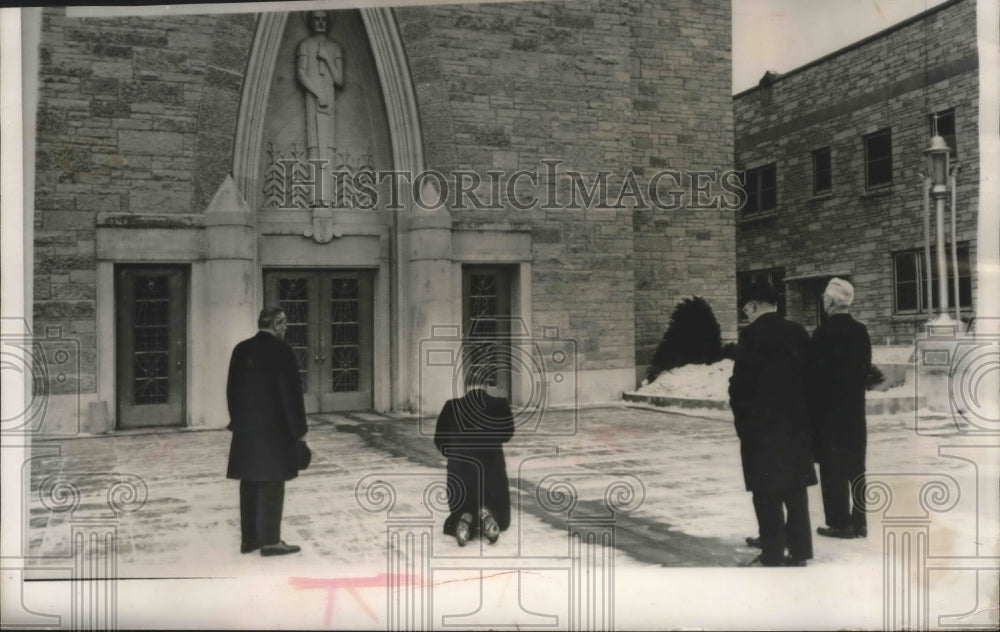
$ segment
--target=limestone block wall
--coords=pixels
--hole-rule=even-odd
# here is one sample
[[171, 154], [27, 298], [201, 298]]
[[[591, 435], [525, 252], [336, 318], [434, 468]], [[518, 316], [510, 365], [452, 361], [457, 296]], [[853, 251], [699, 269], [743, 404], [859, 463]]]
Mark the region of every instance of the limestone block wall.
[[[622, 208], [564, 208], [570, 196], [569, 170], [581, 172], [589, 187], [599, 171], [606, 171], [613, 202], [630, 169], [641, 182], [659, 169], [722, 171], [732, 165], [729, 37], [730, 10], [728, 2], [620, 2], [593, 0], [584, 2], [449, 6], [396, 10], [418, 97], [427, 167], [447, 172], [455, 169], [512, 171], [542, 171], [536, 184], [520, 179], [517, 194], [543, 203], [522, 211], [507, 203], [496, 209], [452, 208], [457, 223], [468, 226], [505, 223], [532, 227], [533, 324], [559, 326], [560, 335], [578, 340], [582, 370], [630, 370], [650, 356], [676, 302], [695, 293], [707, 297], [716, 309], [725, 331], [735, 333], [734, 229], [731, 212], [712, 210], [644, 211], [626, 197]], [[548, 178], [543, 160], [560, 160], [554, 176]]]
[[[724, 0], [586, 0], [577, 2], [447, 5], [395, 9], [394, 14], [417, 96], [425, 166], [447, 174], [457, 170], [542, 171], [536, 182], [520, 179], [516, 194], [540, 201], [525, 211], [505, 202], [497, 209], [451, 208], [456, 227], [466, 230], [530, 227], [530, 302], [534, 326], [557, 325], [561, 337], [578, 341], [579, 367], [597, 376], [614, 374], [621, 388], [631, 388], [634, 367], [648, 360], [676, 302], [695, 293], [710, 300], [728, 337], [735, 333], [734, 230], [732, 212], [692, 208], [686, 195], [678, 211], [649, 211], [627, 197], [619, 208], [569, 208], [570, 171], [581, 171], [589, 186], [598, 172], [607, 171], [611, 202], [630, 172], [640, 183], [660, 169], [718, 173], [732, 167], [732, 105], [730, 101], [730, 3]], [[41, 31], [35, 210], [34, 325], [40, 332], [53, 325], [80, 341], [83, 354], [80, 375], [52, 387], [67, 392], [95, 393], [98, 342], [96, 224], [98, 213], [202, 214], [232, 167], [237, 114], [258, 16], [252, 13], [103, 19], [67, 18], [63, 9], [45, 9]], [[554, 176], [547, 175], [541, 161], [560, 160]]]
[[64, 337], [79, 338], [82, 351], [80, 375], [51, 385], [52, 392], [94, 393], [96, 377], [96, 217], [100, 212], [201, 214], [229, 172], [243, 75], [256, 23], [256, 15], [205, 15], [149, 18], [82, 19], [65, 17], [65, 9], [51, 8], [43, 11], [41, 34], [35, 206], [34, 330], [60, 326]]
[[[875, 342], [909, 342], [928, 316], [894, 315], [892, 252], [923, 247], [923, 193], [919, 174], [927, 170], [922, 152], [930, 143], [929, 115], [954, 107], [960, 168], [957, 199], [959, 241], [969, 241], [971, 264], [975, 267], [978, 166], [978, 65], [975, 34], [975, 1], [960, 0], [944, 4], [921, 17], [778, 78], [769, 90], [759, 86], [734, 97], [737, 167], [751, 167], [774, 161], [777, 165], [778, 208], [775, 217], [737, 224], [737, 269], [743, 271], [784, 266], [786, 276], [816, 272], [849, 272], [856, 287], [854, 315], [867, 324]], [[893, 185], [868, 192], [865, 187], [863, 135], [892, 128]], [[811, 151], [824, 146], [831, 147], [833, 171], [832, 193], [813, 196]], [[816, 311], [814, 303], [789, 305], [789, 316], [808, 318]]]

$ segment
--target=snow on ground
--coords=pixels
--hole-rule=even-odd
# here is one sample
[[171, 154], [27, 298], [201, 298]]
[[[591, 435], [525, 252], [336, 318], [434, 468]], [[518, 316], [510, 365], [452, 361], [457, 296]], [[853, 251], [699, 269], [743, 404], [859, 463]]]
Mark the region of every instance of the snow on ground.
[[868, 390], [866, 396], [869, 399], [896, 398], [916, 397], [916, 392], [914, 384], [907, 382], [883, 391], [877, 390]]
[[914, 345], [907, 345], [903, 346], [873, 346], [872, 353], [872, 362], [875, 364], [909, 364], [912, 362], [911, 358], [915, 349]]
[[[681, 398], [724, 401], [728, 401], [728, 393], [729, 379], [732, 374], [733, 361], [726, 359], [710, 365], [691, 364], [661, 373], [654, 382], [642, 386], [636, 392], [646, 395], [658, 395]], [[912, 397], [915, 393], [914, 384], [905, 383], [883, 391], [873, 390], [867, 393], [867, 398], [893, 398]], [[904, 355], [898, 347], [890, 347], [893, 354], [887, 353], [881, 355], [890, 360]], [[698, 414], [694, 409], [684, 408], [686, 414]], [[713, 416], [717, 416], [719, 411], [704, 409]], [[913, 353], [908, 347], [906, 353]], [[889, 360], [879, 360], [885, 363]]]
[[710, 365], [690, 364], [661, 373], [654, 382], [645, 385], [638, 389], [638, 393], [648, 395], [662, 395], [695, 399], [728, 400], [729, 379], [732, 374], [733, 360], [725, 359]]

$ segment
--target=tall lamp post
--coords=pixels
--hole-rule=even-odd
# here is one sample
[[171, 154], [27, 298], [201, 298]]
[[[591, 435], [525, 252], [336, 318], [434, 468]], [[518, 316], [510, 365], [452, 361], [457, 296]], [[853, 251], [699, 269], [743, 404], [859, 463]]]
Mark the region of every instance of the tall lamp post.
[[[944, 138], [936, 134], [932, 137], [930, 147], [923, 152], [927, 159], [927, 165], [930, 176], [930, 197], [934, 200], [935, 208], [936, 248], [938, 299], [938, 315], [931, 320], [936, 325], [952, 323], [952, 318], [949, 314], [948, 285], [948, 270], [944, 238], [945, 224], [944, 213], [945, 201], [949, 194], [950, 158], [950, 149]], [[932, 267], [928, 247], [926, 249], [928, 275]], [[930, 244], [930, 235], [926, 234], [926, 243]], [[951, 237], [953, 242], [956, 238], [954, 228]], [[953, 201], [951, 212], [954, 218], [955, 210]], [[925, 230], [929, 230], [929, 222], [925, 222]], [[954, 300], [959, 301], [957, 292]], [[929, 213], [929, 209], [925, 207], [925, 213]]]

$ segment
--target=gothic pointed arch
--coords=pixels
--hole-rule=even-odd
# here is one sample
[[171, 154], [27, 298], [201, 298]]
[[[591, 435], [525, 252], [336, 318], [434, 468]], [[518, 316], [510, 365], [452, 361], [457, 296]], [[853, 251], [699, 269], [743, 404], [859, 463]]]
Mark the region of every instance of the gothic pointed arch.
[[[378, 82], [384, 102], [391, 150], [391, 165], [379, 166], [396, 170], [420, 171], [423, 167], [423, 156], [417, 104], [400, 35], [391, 8], [359, 8], [360, 15], [378, 76]], [[236, 133], [233, 163], [233, 177], [251, 208], [260, 209], [262, 194], [259, 180], [269, 99], [279, 55], [290, 17], [296, 15], [285, 12], [261, 13], [245, 75]]]

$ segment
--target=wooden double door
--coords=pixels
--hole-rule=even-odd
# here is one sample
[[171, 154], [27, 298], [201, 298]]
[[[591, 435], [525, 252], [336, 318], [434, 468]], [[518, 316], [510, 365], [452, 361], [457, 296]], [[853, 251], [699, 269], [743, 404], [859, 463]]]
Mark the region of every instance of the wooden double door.
[[282, 308], [289, 320], [285, 338], [295, 352], [299, 367], [307, 413], [371, 409], [373, 404], [373, 272], [369, 270], [289, 269], [264, 271], [265, 305], [274, 305]]

